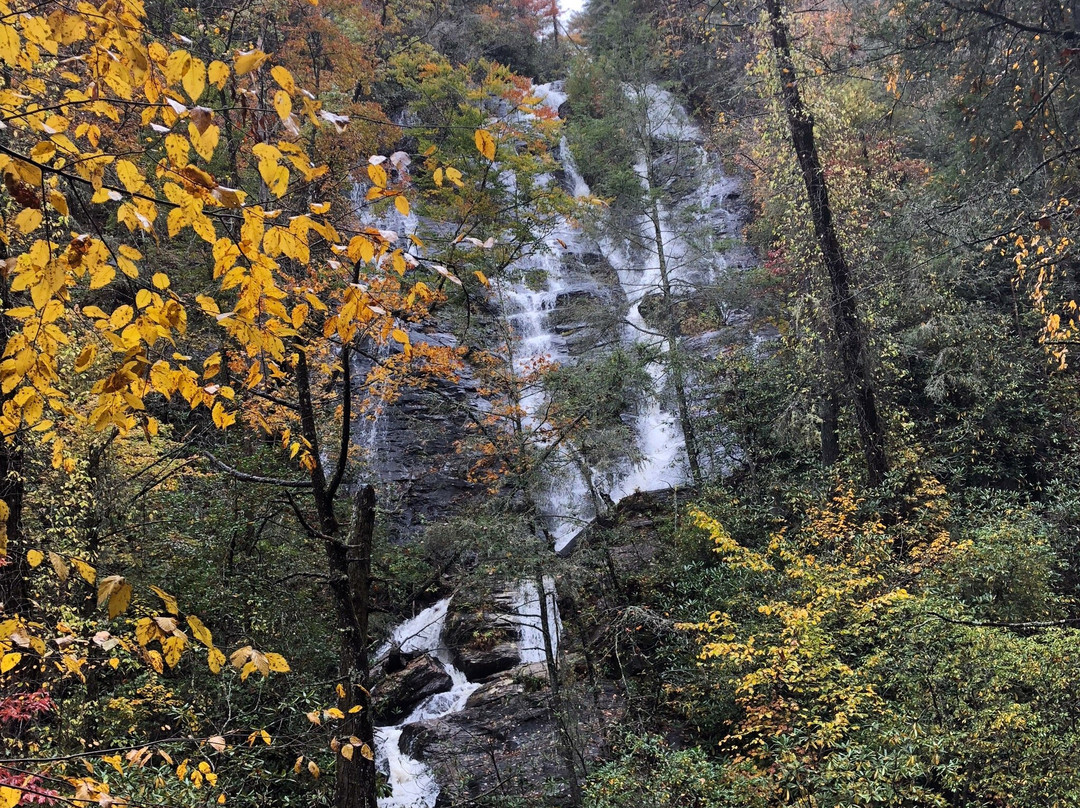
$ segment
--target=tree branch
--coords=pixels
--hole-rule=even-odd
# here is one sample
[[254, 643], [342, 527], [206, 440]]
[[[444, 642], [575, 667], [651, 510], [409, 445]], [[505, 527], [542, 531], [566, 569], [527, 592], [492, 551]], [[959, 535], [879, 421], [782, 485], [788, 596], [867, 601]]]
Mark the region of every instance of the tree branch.
[[309, 489], [313, 487], [313, 483], [308, 480], [286, 480], [255, 475], [243, 472], [225, 463], [207, 451], [202, 451], [201, 456], [208, 460], [220, 470], [228, 474], [239, 481], [288, 488]]

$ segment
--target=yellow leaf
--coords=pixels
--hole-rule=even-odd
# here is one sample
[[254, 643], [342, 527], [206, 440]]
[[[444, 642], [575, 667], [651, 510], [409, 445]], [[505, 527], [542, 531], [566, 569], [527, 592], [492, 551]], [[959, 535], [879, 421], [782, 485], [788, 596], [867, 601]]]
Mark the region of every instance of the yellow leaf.
[[155, 287], [162, 290], [168, 289], [170, 285], [170, 279], [166, 274], [160, 272], [153, 274], [152, 282]]
[[118, 178], [124, 186], [130, 192], [136, 192], [140, 190], [145, 182], [144, 178], [135, 164], [130, 161], [121, 159], [116, 162], [115, 169]]
[[207, 75], [209, 82], [219, 89], [222, 89], [229, 75], [229, 67], [223, 62], [219, 60], [213, 60], [207, 68]]
[[205, 89], [207, 76], [206, 69], [203, 62], [197, 58], [192, 58], [189, 66], [183, 77], [183, 86], [185, 91], [188, 95], [192, 102], [197, 102]]
[[[13, 67], [15, 66], [19, 56], [20, 50], [20, 39], [15, 27], [7, 24], [0, 23], [0, 60]], [[4, 808], [4, 801], [0, 798], [0, 808]]]
[[312, 723], [316, 725], [321, 725], [321, 720], [318, 713], [313, 711], [305, 714], [308, 720]]
[[374, 754], [370, 746], [365, 743], [361, 743], [360, 750], [361, 756], [369, 760], [374, 760]]
[[218, 648], [210, 648], [208, 655], [208, 665], [212, 673], [216, 674], [220, 672], [226, 660], [225, 655]]
[[368, 163], [367, 172], [372, 183], [379, 188], [386, 188], [388, 181], [388, 175], [381, 165], [372, 164]]
[[[21, 800], [23, 795], [23, 791], [7, 786], [0, 786], [0, 808], [14, 808]], [[4, 55], [1, 50], [0, 55]]]
[[41, 564], [45, 557], [43, 553], [36, 549], [32, 549], [27, 552], [26, 558], [31, 568], [35, 568]]
[[320, 769], [313, 760], [309, 760], [307, 767], [310, 774], [316, 779], [318, 779], [320, 774]]
[[484, 273], [478, 270], [477, 269], [474, 273], [480, 283], [485, 286], [489, 286], [489, 282]]
[[373, 260], [375, 253], [375, 246], [370, 240], [361, 236], [354, 236], [349, 243], [347, 252], [349, 259], [355, 263], [358, 261], [369, 262]]
[[71, 558], [70, 560], [76, 571], [88, 584], [94, 584], [96, 577], [96, 572], [95, 568], [85, 561], [77, 558]]
[[213, 648], [212, 634], [198, 616], [188, 615], [186, 619], [194, 637], [198, 641], [209, 648]]
[[496, 145], [493, 136], [487, 130], [477, 129], [474, 134], [474, 141], [477, 149], [484, 157], [490, 161], [495, 160], [496, 150]]
[[265, 62], [268, 57], [265, 53], [260, 50], [255, 50], [244, 52], [238, 52], [234, 62], [233, 68], [237, 76], [242, 76], [258, 68]]
[[459, 188], [463, 188], [462, 174], [458, 169], [451, 167], [446, 167], [446, 178]]
[[165, 143], [166, 151], [170, 161], [175, 168], [183, 168], [188, 164], [189, 158], [190, 144], [188, 139], [177, 133], [171, 133], [165, 137]]
[[171, 85], [181, 81], [189, 67], [191, 63], [191, 56], [186, 50], [176, 50], [168, 55], [163, 70], [166, 79]]
[[132, 591], [131, 585], [121, 576], [113, 575], [101, 580], [98, 589], [98, 607], [108, 603], [108, 610], [110, 619], [114, 618], [126, 609], [130, 602]]
[[65, 216], [69, 215], [69, 208], [65, 197], [57, 191], [51, 190], [48, 194], [48, 199], [50, 203], [61, 215]]
[[132, 589], [131, 585], [127, 583], [123, 583], [109, 599], [108, 606], [108, 613], [111, 620], [126, 610], [130, 602], [132, 594]]
[[270, 736], [265, 729], [259, 731], [260, 736], [266, 745], [271, 745], [272, 741]]
[[395, 207], [402, 216], [408, 216], [410, 212], [410, 206], [407, 198], [403, 195], [400, 194], [395, 197]]
[[176, 599], [156, 586], [151, 585], [149, 588], [162, 600], [168, 612], [174, 615], [178, 615], [178, 605]]
[[165, 662], [170, 668], [176, 666], [180, 659], [184, 648], [186, 644], [186, 636], [182, 633], [177, 633], [162, 641], [162, 646], [164, 653]]
[[343, 744], [340, 750], [341, 755], [347, 760], [351, 761], [353, 757], [354, 749], [353, 744]]
[[74, 368], [76, 372], [80, 372], [84, 371], [93, 363], [97, 350], [95, 345], [91, 343], [86, 346], [79, 355], [75, 362]]
[[282, 121], [286, 121], [292, 113], [292, 101], [288, 93], [283, 90], [277, 90], [274, 95], [273, 104], [275, 110]]
[[408, 333], [401, 329], [393, 329], [391, 336], [396, 341], [404, 345], [409, 345], [410, 341]]
[[236, 422], [236, 415], [225, 410], [221, 402], [217, 401], [214, 405], [211, 412], [212, 418], [216, 426], [221, 429], [224, 429]]
[[440, 167], [435, 170], [433, 174], [433, 180], [437, 186], [441, 188], [443, 184], [443, 169]]
[[14, 223], [23, 234], [29, 234], [40, 226], [43, 220], [43, 216], [39, 209], [31, 208], [24, 208], [15, 218]]
[[344, 719], [344, 713], [338, 708], [334, 707], [328, 709], [324, 711], [324, 716], [327, 717], [337, 719]]
[[286, 660], [282, 655], [274, 653], [266, 653], [266, 658], [270, 671], [285, 673], [290, 671], [290, 668]]
[[280, 65], [276, 65], [271, 70], [271, 76], [284, 91], [290, 95], [294, 94], [297, 88], [294, 79], [289, 71]]
[[113, 311], [109, 318], [110, 325], [113, 329], [118, 330], [122, 328], [126, 325], [131, 322], [134, 314], [133, 308], [129, 305], [124, 304]]
[[22, 654], [19, 652], [11, 652], [4, 655], [2, 659], [0, 659], [0, 673], [6, 673], [16, 666], [22, 658]]

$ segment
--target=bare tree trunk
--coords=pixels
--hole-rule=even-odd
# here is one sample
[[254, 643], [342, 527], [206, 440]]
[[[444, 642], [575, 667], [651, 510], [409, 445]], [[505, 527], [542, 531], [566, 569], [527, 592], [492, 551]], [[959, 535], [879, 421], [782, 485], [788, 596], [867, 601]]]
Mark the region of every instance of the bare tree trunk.
[[[374, 751], [374, 729], [371, 711], [368, 648], [369, 590], [375, 515], [375, 494], [372, 485], [363, 485], [358, 492], [354, 506], [353, 524], [348, 544], [327, 541], [331, 580], [342, 645], [340, 669], [344, 696], [339, 698], [338, 705], [345, 715], [341, 730], [344, 739], [354, 735], [364, 743], [372, 756]], [[360, 750], [354, 750], [351, 761], [339, 754], [336, 761], [335, 808], [376, 808], [376, 771], [373, 756], [369, 757]], [[349, 712], [359, 706], [359, 711]]]
[[[673, 386], [675, 390], [681, 430], [683, 434], [692, 479], [697, 486], [703, 484], [696, 435], [691, 417], [686, 390], [686, 379], [678, 339], [679, 330], [675, 312], [673, 295], [668, 268], [658, 203], [653, 197], [650, 201], [650, 218], [653, 226], [661, 283], [661, 291], [664, 303], [665, 339], [668, 344], [669, 362]], [[650, 195], [654, 192], [651, 158], [647, 158], [649, 175], [647, 179]]]
[[[341, 528], [334, 510], [334, 498], [347, 461], [350, 406], [345, 404], [341, 451], [336, 471], [328, 481], [321, 458], [306, 355], [301, 345], [296, 365], [296, 380], [302, 433], [309, 444], [315, 462], [311, 473], [312, 489], [319, 521], [319, 535], [323, 540], [328, 561], [330, 586], [340, 634], [340, 684], [338, 706], [346, 716], [341, 726], [344, 739], [355, 735], [367, 748], [353, 749], [351, 760], [338, 753], [336, 759], [335, 808], [377, 808], [374, 754], [374, 727], [369, 694], [368, 626], [370, 573], [375, 514], [375, 492], [371, 485], [361, 486], [356, 495], [351, 531], [347, 541], [341, 537]], [[347, 401], [352, 395], [350, 379], [346, 373], [344, 395]], [[343, 351], [343, 362], [349, 362], [348, 353]]]
[[840, 455], [838, 423], [839, 419], [839, 404], [837, 395], [835, 391], [830, 391], [822, 395], [821, 402], [821, 412], [820, 443], [822, 464], [826, 467], [832, 467], [838, 462]]
[[582, 792], [576, 764], [576, 751], [568, 713], [564, 702], [556, 655], [557, 651], [556, 640], [551, 635], [550, 612], [546, 587], [542, 575], [537, 575], [536, 584], [539, 595], [539, 613], [546, 660], [551, 698], [551, 707], [558, 729], [558, 746], [565, 767], [570, 793], [571, 806], [579, 806], [582, 801]]
[[770, 30], [782, 96], [791, 132], [792, 140], [808, 196], [816, 236], [830, 283], [830, 305], [844, 379], [852, 397], [858, 431], [864, 454], [869, 483], [873, 486], [882, 482], [888, 470], [884, 430], [878, 413], [865, 337], [851, 286], [851, 272], [836, 232], [824, 172], [816, 146], [813, 117], [803, 104], [799, 91], [781, 0], [766, 0], [770, 21]]

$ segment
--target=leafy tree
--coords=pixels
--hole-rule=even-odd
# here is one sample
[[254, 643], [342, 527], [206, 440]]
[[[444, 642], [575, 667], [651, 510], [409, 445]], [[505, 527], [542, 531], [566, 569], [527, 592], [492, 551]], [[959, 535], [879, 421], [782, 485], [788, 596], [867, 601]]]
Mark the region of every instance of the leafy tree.
[[[398, 236], [332, 214], [346, 197], [324, 183], [328, 168], [314, 161], [328, 142], [321, 128], [344, 134], [351, 120], [322, 108], [322, 100], [258, 48], [225, 53], [208, 62], [185, 49], [168, 48], [145, 27], [143, 7], [136, 2], [74, 12], [53, 5], [3, 9], [1, 59], [8, 67], [0, 117], [10, 133], [0, 155], [7, 190], [3, 240], [7, 265], [2, 366], [6, 538], [9, 562], [2, 570], [5, 608], [15, 621], [30, 619], [26, 569], [42, 557], [22, 531], [26, 452], [51, 450], [53, 467], [74, 472], [78, 462], [70, 449], [83, 429], [109, 435], [96, 452], [139, 428], [148, 440], [185, 420], [167, 405], [174, 396], [224, 430], [238, 422], [277, 441], [308, 477], [286, 480], [242, 471], [203, 449], [210, 462], [240, 481], [311, 493], [316, 515], [311, 521], [294, 501], [295, 517], [325, 544], [343, 644], [338, 712], [346, 742], [336, 741], [339, 805], [374, 804], [375, 782], [370, 711], [367, 704], [367, 615], [374, 502], [371, 487], [360, 486], [351, 533], [344, 532], [334, 502], [347, 470], [353, 410], [352, 352], [364, 341], [398, 346], [373, 375], [389, 396], [402, 373], [452, 374], [455, 352], [410, 340], [407, 323], [420, 321], [440, 295], [420, 278], [404, 279], [419, 261], [398, 244]], [[366, 201], [408, 213], [409, 156], [400, 152], [368, 161]], [[185, 242], [205, 273], [140, 275], [139, 262], [164, 238]], [[322, 448], [317, 378], [339, 399], [336, 461], [329, 469]], [[162, 651], [146, 652], [159, 674], [183, 642], [172, 618], [147, 618], [161, 635]], [[132, 588], [118, 575], [101, 584], [113, 616], [125, 607]], [[250, 647], [233, 655], [244, 675], [278, 664]], [[311, 54], [310, 75], [319, 90], [321, 59]], [[70, 563], [54, 552], [52, 564], [66, 580]], [[189, 327], [196, 327], [216, 350], [190, 340]], [[87, 227], [65, 239], [65, 227]], [[220, 652], [212, 649], [212, 666], [220, 667]]]

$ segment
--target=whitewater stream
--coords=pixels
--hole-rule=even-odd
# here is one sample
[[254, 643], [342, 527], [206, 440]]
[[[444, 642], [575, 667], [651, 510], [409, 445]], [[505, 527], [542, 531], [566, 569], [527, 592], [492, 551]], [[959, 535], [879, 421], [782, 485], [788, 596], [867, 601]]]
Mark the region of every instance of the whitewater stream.
[[[550, 322], [563, 296], [580, 290], [580, 278], [570, 279], [564, 270], [566, 257], [601, 254], [616, 272], [625, 308], [620, 338], [623, 347], [643, 346], [657, 357], [646, 366], [652, 385], [633, 416], [639, 462], [601, 473], [574, 462], [563, 447], [555, 447], [545, 484], [533, 494], [549, 540], [557, 554], [572, 549], [577, 536], [597, 517], [598, 504], [605, 496], [615, 503], [632, 493], [666, 490], [685, 484], [689, 475], [685, 443], [672, 403], [662, 355], [670, 347], [642, 313], [643, 304], [661, 291], [660, 250], [664, 253], [670, 286], [677, 294], [714, 284], [726, 265], [725, 246], [737, 228], [736, 215], [723, 205], [736, 186], [734, 180], [723, 173], [703, 148], [703, 133], [673, 96], [658, 87], [627, 88], [628, 101], [644, 111], [646, 136], [680, 153], [679, 164], [655, 190], [649, 186], [650, 167], [643, 157], [635, 167], [645, 191], [665, 191], [680, 179], [692, 178], [693, 193], [666, 195], [658, 206], [660, 236], [649, 216], [641, 215], [626, 232], [610, 234], [591, 242], [567, 221], [551, 230], [542, 248], [511, 267], [505, 278], [493, 280], [496, 295], [513, 334], [512, 359], [514, 369], [522, 377], [541, 364], [574, 362], [566, 340]], [[452, 689], [423, 700], [400, 724], [376, 728], [377, 766], [387, 777], [393, 795], [379, 799], [379, 808], [433, 808], [440, 791], [430, 767], [400, 749], [401, 730], [411, 723], [441, 718], [463, 709], [480, 684], [471, 682], [455, 665], [442, 637], [450, 601], [447, 597], [397, 627], [375, 659], [384, 657], [395, 646], [411, 656], [429, 653], [451, 677]], [[560, 627], [554, 578], [544, 575], [541, 588], [535, 581], [521, 580], [511, 586], [510, 604], [519, 633], [519, 654], [523, 665], [547, 659], [540, 598], [546, 599], [549, 637], [557, 653]], [[524, 388], [520, 403], [526, 414], [523, 426], [529, 430], [541, 430], [547, 401], [540, 383]], [[565, 187], [579, 199], [592, 195], [564, 143], [560, 150]], [[534, 87], [535, 93], [556, 113], [566, 98], [559, 83]]]

